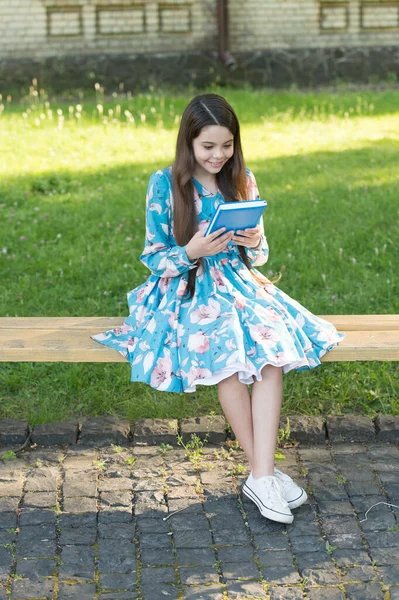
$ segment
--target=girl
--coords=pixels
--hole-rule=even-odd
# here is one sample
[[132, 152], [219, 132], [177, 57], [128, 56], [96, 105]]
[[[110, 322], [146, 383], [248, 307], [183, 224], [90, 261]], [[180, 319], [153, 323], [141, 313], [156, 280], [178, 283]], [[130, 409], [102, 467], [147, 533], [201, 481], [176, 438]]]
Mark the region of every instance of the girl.
[[[219, 230], [205, 237], [204, 232], [218, 204], [235, 200], [258, 199], [259, 195], [254, 175], [245, 165], [241, 147], [239, 122], [234, 111], [224, 98], [215, 94], [205, 94], [193, 98], [184, 111], [178, 135], [175, 160], [172, 166], [151, 174], [146, 197], [146, 231], [145, 246], [139, 260], [152, 271], [146, 282], [128, 293], [129, 316], [121, 327], [90, 337], [119, 351], [131, 364], [131, 381], [143, 381], [155, 389], [171, 392], [194, 392], [197, 385], [217, 385], [221, 407], [248, 459], [251, 471], [242, 491], [255, 502], [263, 516], [286, 524], [293, 521], [292, 510], [307, 500], [306, 492], [285, 474], [273, 468], [282, 401], [282, 372], [314, 368], [320, 364], [320, 358], [344, 337], [328, 322], [314, 315], [278, 288], [253, 267], [265, 264], [268, 259], [268, 247], [262, 219], [257, 227], [234, 232]], [[253, 384], [250, 395], [248, 384]]]

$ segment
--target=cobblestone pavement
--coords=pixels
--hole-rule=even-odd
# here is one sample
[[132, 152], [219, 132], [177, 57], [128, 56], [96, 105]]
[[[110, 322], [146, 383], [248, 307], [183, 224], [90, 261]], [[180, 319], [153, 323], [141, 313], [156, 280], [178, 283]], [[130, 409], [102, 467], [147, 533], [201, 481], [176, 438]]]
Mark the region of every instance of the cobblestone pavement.
[[[105, 600], [242, 600], [246, 599], [293, 600], [399, 600], [399, 509], [382, 504], [373, 508], [364, 523], [365, 511], [378, 501], [399, 504], [399, 446], [391, 443], [327, 443], [321, 446], [292, 444], [278, 449], [285, 458], [276, 465], [306, 488], [309, 500], [294, 512], [294, 524], [282, 525], [262, 517], [255, 506], [240, 491], [248, 469], [243, 455], [234, 442], [190, 449], [166, 445], [121, 447], [113, 444], [97, 447], [82, 444], [44, 447], [32, 444], [13, 460], [0, 460], [0, 599]], [[0, 455], [12, 450], [14, 446], [3, 446]]]

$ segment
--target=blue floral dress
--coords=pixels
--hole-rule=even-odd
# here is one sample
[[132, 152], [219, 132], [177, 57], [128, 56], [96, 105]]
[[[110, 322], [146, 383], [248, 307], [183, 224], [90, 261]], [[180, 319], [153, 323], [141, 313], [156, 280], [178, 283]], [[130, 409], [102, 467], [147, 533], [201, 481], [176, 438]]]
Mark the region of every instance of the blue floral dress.
[[[229, 242], [225, 250], [215, 255], [203, 257], [205, 267], [198, 267], [194, 297], [189, 300], [183, 298], [187, 286], [189, 271], [198, 265], [187, 257], [186, 246], [177, 246], [173, 232], [173, 202], [171, 172], [172, 166], [151, 174], [146, 197], [146, 228], [145, 247], [139, 259], [151, 272], [146, 282], [127, 293], [129, 314], [122, 326], [90, 337], [95, 341], [110, 347], [121, 353], [131, 363], [131, 381], [144, 382], [156, 389], [169, 392], [195, 392], [197, 384], [212, 385], [237, 372], [240, 381], [248, 385], [261, 378], [261, 371], [266, 363], [281, 367], [285, 373], [293, 369], [298, 371], [313, 368], [321, 364], [319, 359], [345, 337], [330, 323], [316, 316], [271, 283], [255, 268], [255, 273], [266, 280], [262, 287], [253, 277], [242, 260], [235, 242]], [[193, 177], [195, 207], [199, 229], [206, 228], [218, 204], [225, 201], [219, 191], [213, 196]], [[269, 250], [261, 219], [262, 233], [260, 247], [244, 249], [253, 268], [267, 263]], [[248, 199], [260, 198], [253, 173], [247, 168]]]

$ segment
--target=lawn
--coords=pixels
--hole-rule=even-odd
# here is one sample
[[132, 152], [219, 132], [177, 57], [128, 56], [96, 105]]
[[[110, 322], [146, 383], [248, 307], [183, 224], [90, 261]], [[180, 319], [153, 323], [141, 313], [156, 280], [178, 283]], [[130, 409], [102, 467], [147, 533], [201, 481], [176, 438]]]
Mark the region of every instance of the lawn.
[[[180, 114], [193, 95], [154, 91], [136, 96], [120, 95], [66, 104], [35, 94], [18, 103], [3, 95], [0, 123], [0, 228], [1, 316], [128, 316], [126, 293], [142, 283], [150, 273], [138, 259], [144, 244], [146, 187], [151, 173], [172, 163]], [[259, 269], [266, 275], [283, 272], [278, 286], [316, 314], [397, 313], [399, 308], [397, 272], [399, 261], [398, 240], [399, 192], [399, 90], [302, 93], [296, 91], [276, 93], [249, 89], [214, 89], [226, 97], [236, 111], [241, 123], [243, 148], [247, 166], [254, 171], [262, 197], [268, 200], [265, 228], [270, 248], [270, 261]], [[133, 420], [145, 417], [179, 417], [220, 412], [216, 387], [199, 386], [194, 394], [161, 393], [141, 383], [131, 384], [129, 362], [120, 364], [0, 363], [0, 418], [27, 418], [32, 424], [109, 412]], [[283, 414], [290, 414], [399, 413], [399, 376], [397, 363], [326, 363], [315, 370], [285, 375]]]

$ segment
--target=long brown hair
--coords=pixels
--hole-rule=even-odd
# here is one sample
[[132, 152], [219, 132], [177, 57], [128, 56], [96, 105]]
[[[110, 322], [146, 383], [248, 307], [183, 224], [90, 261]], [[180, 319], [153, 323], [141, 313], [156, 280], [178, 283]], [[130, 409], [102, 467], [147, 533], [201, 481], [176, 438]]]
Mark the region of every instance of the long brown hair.
[[[242, 200], [247, 198], [247, 179], [244, 160], [241, 145], [239, 122], [233, 109], [224, 98], [216, 94], [209, 93], [197, 96], [191, 100], [183, 112], [177, 139], [175, 160], [172, 167], [172, 184], [174, 203], [173, 234], [178, 245], [185, 246], [198, 230], [197, 217], [194, 204], [194, 186], [192, 178], [195, 168], [195, 159], [193, 149], [193, 139], [199, 136], [203, 127], [217, 125], [227, 128], [234, 138], [234, 151], [232, 156], [225, 164], [216, 176], [217, 185], [226, 201]], [[191, 299], [194, 294], [196, 275], [199, 265], [204, 266], [202, 257], [198, 259], [197, 267], [189, 270], [186, 294]], [[251, 269], [251, 264], [245, 252], [245, 247], [238, 245], [239, 252], [245, 264], [259, 284], [263, 285], [269, 280], [257, 276]]]

